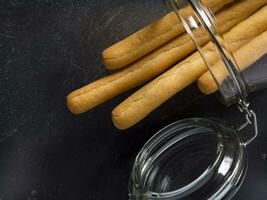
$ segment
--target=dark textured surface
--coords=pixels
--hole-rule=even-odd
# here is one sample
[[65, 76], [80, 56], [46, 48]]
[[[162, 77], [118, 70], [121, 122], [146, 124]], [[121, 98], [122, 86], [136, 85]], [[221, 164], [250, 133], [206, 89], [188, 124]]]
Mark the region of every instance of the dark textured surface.
[[[163, 126], [173, 121], [187, 117], [217, 117], [238, 123], [243, 119], [238, 113], [235, 107], [227, 109], [217, 101], [214, 96], [204, 97], [196, 93], [192, 94], [196, 89], [194, 85], [177, 95], [150, 115], [147, 119], [133, 128], [124, 132], [120, 132], [113, 127], [110, 117], [110, 113], [117, 104], [127, 97], [130, 93], [122, 95], [87, 113], [77, 116], [71, 115], [65, 105], [65, 96], [71, 91], [108, 73], [101, 64], [100, 53], [106, 47], [145, 25], [164, 13], [160, 1], [148, 0], [130, 1], [116, 0], [52, 1], [0, 0], [0, 200], [17, 200], [24, 199], [31, 200], [90, 199], [94, 200], [103, 199], [127, 199], [127, 183], [132, 163], [137, 152], [149, 137]], [[249, 146], [249, 170], [244, 184], [235, 198], [237, 200], [263, 200], [267, 199], [266, 187], [267, 183], [267, 123], [267, 90], [253, 94], [251, 100], [259, 118], [260, 134], [256, 141]]]

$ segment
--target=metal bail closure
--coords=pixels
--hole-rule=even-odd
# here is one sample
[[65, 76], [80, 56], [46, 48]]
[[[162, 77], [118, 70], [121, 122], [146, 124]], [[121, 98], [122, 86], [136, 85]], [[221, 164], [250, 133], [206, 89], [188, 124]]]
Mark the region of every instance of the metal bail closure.
[[244, 113], [246, 121], [238, 128], [238, 131], [240, 131], [247, 127], [249, 125], [255, 126], [254, 127], [254, 133], [252, 137], [250, 138], [245, 142], [244, 143], [245, 146], [252, 142], [257, 136], [258, 134], [258, 126], [256, 113], [251, 109], [249, 109], [250, 103], [248, 102], [244, 99], [240, 99], [238, 103], [238, 107], [241, 113]]

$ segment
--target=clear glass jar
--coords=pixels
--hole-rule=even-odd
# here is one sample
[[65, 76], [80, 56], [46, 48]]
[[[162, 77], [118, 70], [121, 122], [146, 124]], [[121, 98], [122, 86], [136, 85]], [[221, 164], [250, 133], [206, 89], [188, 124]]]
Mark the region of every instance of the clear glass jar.
[[[267, 39], [267, 31], [260, 25], [256, 36], [251, 33], [251, 29], [257, 27], [260, 23], [252, 27], [248, 24], [247, 32], [240, 32], [248, 37], [243, 47], [235, 48], [236, 42], [231, 42], [231, 35], [224, 35], [220, 30], [222, 23], [217, 23], [216, 18], [212, 11], [199, 0], [166, 0], [168, 7], [175, 11], [180, 20], [196, 47], [208, 70], [200, 81], [200, 88], [205, 93], [210, 93], [218, 90], [220, 100], [227, 106], [236, 104], [245, 117], [245, 122], [239, 128], [216, 119], [205, 119], [195, 118], [178, 121], [162, 129], [149, 140], [140, 151], [136, 158], [129, 181], [129, 199], [163, 199], [174, 200], [178, 199], [193, 200], [207, 200], [231, 199], [238, 190], [244, 179], [247, 169], [247, 158], [246, 147], [257, 135], [257, 121], [255, 112], [250, 109], [247, 98], [249, 93], [267, 87], [267, 71], [266, 67], [254, 69], [250, 68], [253, 58], [259, 58], [267, 52], [267, 46], [259, 44]], [[240, 131], [249, 125], [252, 129], [251, 136], [245, 139], [240, 136]], [[260, 13], [267, 11], [267, 1], [262, 0], [262, 5], [255, 9], [260, 18]], [[239, 3], [247, 2], [254, 6], [255, 0], [246, 0]], [[257, 47], [258, 44], [262, 49], [254, 49], [249, 47]], [[261, 22], [267, 24], [267, 19], [263, 18]], [[203, 42], [203, 38], [208, 39], [208, 44]], [[219, 58], [214, 63], [214, 57]]]

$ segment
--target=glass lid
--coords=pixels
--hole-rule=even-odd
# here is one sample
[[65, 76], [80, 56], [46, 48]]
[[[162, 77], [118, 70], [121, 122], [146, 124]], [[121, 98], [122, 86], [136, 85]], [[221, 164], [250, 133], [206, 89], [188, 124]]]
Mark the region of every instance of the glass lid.
[[136, 158], [130, 179], [129, 187], [130, 193], [130, 199], [186, 199], [190, 200], [195, 199], [201, 200], [214, 199], [219, 199], [233, 196], [241, 184], [247, 168], [247, 164], [245, 147], [238, 137], [236, 130], [225, 123], [215, 120], [195, 118], [193, 119], [188, 119], [176, 122], [166, 127], [153, 136], [143, 147]]

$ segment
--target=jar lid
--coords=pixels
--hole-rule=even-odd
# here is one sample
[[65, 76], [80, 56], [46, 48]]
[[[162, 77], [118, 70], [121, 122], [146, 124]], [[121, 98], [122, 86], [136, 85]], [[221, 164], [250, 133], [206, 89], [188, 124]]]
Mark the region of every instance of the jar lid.
[[136, 158], [130, 179], [129, 189], [130, 191], [130, 199], [184, 199], [188, 200], [197, 199], [220, 199], [228, 197], [230, 198], [235, 194], [242, 182], [247, 169], [247, 157], [244, 144], [240, 140], [235, 129], [224, 123], [217, 120], [212, 120], [197, 118], [193, 118], [176, 122], [166, 127], [153, 136], [143, 147]]

